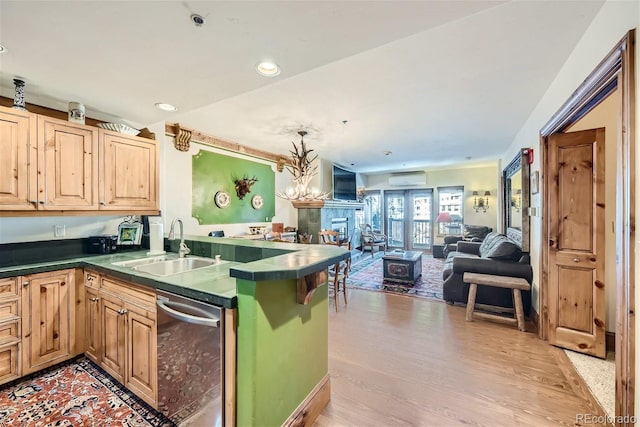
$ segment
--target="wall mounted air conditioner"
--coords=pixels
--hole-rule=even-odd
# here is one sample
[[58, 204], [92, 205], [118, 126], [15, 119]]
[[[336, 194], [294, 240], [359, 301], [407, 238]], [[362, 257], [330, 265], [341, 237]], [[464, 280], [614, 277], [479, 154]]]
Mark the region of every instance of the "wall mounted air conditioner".
[[402, 173], [392, 174], [389, 178], [389, 186], [417, 186], [426, 185], [426, 176], [425, 172], [412, 172], [408, 173]]

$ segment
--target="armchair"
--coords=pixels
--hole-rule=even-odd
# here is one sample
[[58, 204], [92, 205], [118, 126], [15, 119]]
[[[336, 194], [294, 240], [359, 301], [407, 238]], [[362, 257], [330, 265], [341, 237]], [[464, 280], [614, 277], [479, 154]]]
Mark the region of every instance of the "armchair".
[[381, 233], [374, 232], [372, 226], [369, 224], [365, 224], [361, 232], [361, 251], [364, 252], [368, 247], [371, 251], [372, 258], [374, 255], [374, 247], [377, 247], [385, 252], [387, 248], [387, 236]]
[[469, 225], [464, 224], [464, 231], [463, 235], [448, 235], [444, 236], [444, 247], [443, 251], [445, 259], [449, 253], [457, 250], [457, 242], [461, 241], [478, 242], [482, 242], [488, 233], [492, 232], [492, 227]]

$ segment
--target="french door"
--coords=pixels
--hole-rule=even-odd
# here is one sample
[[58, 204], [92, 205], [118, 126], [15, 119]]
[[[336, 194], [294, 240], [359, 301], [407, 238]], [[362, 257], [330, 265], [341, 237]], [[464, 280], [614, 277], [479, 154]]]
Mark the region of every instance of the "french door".
[[433, 222], [432, 218], [433, 206], [433, 189], [422, 189], [418, 190], [402, 190], [384, 191], [384, 212], [386, 229], [385, 229], [388, 239], [388, 248], [393, 249], [416, 250], [431, 250], [433, 242]]

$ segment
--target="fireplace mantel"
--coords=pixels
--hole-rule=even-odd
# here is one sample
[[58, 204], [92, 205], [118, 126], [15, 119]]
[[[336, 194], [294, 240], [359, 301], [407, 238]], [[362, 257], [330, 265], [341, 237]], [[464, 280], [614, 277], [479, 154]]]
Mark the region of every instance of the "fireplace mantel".
[[324, 208], [345, 208], [360, 209], [364, 208], [364, 203], [360, 202], [351, 201], [335, 200], [325, 200]]

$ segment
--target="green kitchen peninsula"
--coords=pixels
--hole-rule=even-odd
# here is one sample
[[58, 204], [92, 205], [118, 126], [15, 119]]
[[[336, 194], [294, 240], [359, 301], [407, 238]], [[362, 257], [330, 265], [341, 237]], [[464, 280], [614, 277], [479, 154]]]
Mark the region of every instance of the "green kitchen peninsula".
[[[186, 235], [185, 240], [193, 255], [212, 258], [219, 254], [225, 263], [184, 273], [161, 277], [118, 266], [112, 263], [146, 257], [146, 251], [124, 252], [108, 255], [86, 256], [60, 261], [39, 262], [0, 268], [0, 278], [73, 268], [88, 268], [122, 280], [154, 289], [164, 290], [217, 305], [225, 308], [226, 331], [225, 344], [230, 347], [235, 344], [235, 351], [225, 350], [226, 357], [233, 360], [225, 360], [225, 401], [227, 418], [224, 425], [254, 426], [310, 425], [330, 399], [330, 388], [328, 370], [328, 303], [327, 268], [351, 255], [346, 249], [337, 247]], [[177, 250], [177, 241], [171, 241], [172, 249]]]

